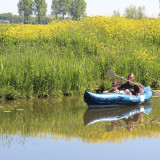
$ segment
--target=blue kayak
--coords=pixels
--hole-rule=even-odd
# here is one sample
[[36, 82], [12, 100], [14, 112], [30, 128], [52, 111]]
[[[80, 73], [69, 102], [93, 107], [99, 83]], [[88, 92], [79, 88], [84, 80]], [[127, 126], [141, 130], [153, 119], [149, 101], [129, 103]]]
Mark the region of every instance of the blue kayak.
[[110, 93], [100, 94], [92, 93], [88, 91], [85, 91], [84, 96], [84, 101], [89, 105], [87, 106], [94, 107], [102, 107], [122, 105], [134, 105], [141, 104], [147, 102], [151, 99], [152, 95], [152, 92], [150, 86], [144, 88], [144, 94], [136, 95], [129, 95], [121, 93]]

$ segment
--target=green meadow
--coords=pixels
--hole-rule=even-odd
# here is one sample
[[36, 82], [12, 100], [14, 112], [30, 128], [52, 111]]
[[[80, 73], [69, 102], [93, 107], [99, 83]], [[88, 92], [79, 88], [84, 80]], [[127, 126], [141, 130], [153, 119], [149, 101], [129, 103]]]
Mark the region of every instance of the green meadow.
[[160, 89], [160, 50], [159, 46], [160, 40], [160, 19], [145, 19], [137, 20], [114, 17], [87, 17], [89, 18], [84, 18], [80, 21], [54, 21], [47, 25], [25, 25], [21, 24], [15, 25], [0, 25], [0, 98], [5, 99], [36, 97], [68, 95], [83, 94], [86, 89], [87, 89], [93, 92], [106, 90], [111, 88], [111, 82], [116, 79], [107, 77], [106, 73], [108, 69], [112, 69], [117, 75], [127, 78], [128, 73], [134, 73], [136, 82], [146, 86], [150, 85], [154, 89]]

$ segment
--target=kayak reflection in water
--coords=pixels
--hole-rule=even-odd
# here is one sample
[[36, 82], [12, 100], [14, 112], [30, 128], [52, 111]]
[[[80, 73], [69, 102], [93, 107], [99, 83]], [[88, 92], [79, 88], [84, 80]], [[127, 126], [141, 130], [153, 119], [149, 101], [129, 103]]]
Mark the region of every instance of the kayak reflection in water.
[[123, 119], [123, 121], [125, 121], [127, 126], [125, 127], [130, 131], [132, 131], [134, 127], [135, 124], [141, 124], [143, 116], [143, 114], [141, 113], [139, 114], [137, 114], [133, 116], [126, 118]]
[[133, 115], [129, 117], [126, 117], [120, 121], [123, 121], [127, 124], [123, 126], [122, 126], [121, 122], [119, 121], [121, 120], [111, 121], [111, 125], [106, 125], [106, 131], [108, 131], [108, 132], [113, 130], [113, 129], [118, 127], [123, 128], [121, 127], [126, 127], [127, 130], [131, 132], [133, 130], [134, 126], [134, 125], [139, 124], [141, 124], [143, 116], [143, 114], [142, 113], [138, 113], [140, 114]]
[[142, 122], [143, 114], [148, 115], [149, 115], [152, 109], [150, 103], [145, 103], [140, 105], [134, 106], [125, 106], [109, 108], [100, 108], [102, 109], [96, 108], [88, 108], [85, 112], [83, 116], [84, 126], [86, 126], [101, 122], [106, 122], [110, 123], [105, 126], [107, 132], [111, 131], [115, 128], [120, 128], [125, 127], [128, 131], [132, 131], [135, 125], [142, 124]]

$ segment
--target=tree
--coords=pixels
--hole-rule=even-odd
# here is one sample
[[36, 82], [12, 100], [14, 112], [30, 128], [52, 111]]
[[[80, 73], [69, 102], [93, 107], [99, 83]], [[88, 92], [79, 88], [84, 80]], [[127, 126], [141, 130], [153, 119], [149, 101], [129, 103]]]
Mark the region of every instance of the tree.
[[140, 19], [146, 17], [145, 12], [145, 7], [144, 6], [140, 6], [139, 8], [138, 6], [137, 13], [137, 17]]
[[[17, 15], [13, 15], [13, 18], [12, 23], [23, 23], [24, 20], [22, 16]], [[30, 18], [32, 18], [31, 16]]]
[[0, 14], [0, 19], [3, 20], [8, 20], [11, 24], [13, 21], [13, 14], [9, 12], [10, 13], [4, 13]]
[[47, 4], [45, 0], [34, 0], [34, 5], [33, 5], [34, 7], [34, 11], [36, 16], [38, 20], [38, 24], [41, 24], [41, 19], [42, 21], [45, 17], [47, 10]]
[[19, 15], [24, 16], [24, 24], [28, 23], [29, 22], [29, 18], [32, 14], [32, 11], [33, 7], [32, 9], [33, 3], [33, 1], [31, 0], [19, 0], [19, 3], [17, 4], [18, 8]]
[[143, 6], [138, 7], [138, 10], [136, 6], [130, 5], [129, 7], [125, 9], [125, 17], [127, 18], [131, 18], [135, 19], [139, 18], [140, 19], [144, 17], [145, 17], [145, 7]]
[[51, 14], [55, 16], [56, 20], [58, 16], [58, 15], [62, 15], [62, 16], [64, 20], [64, 17], [67, 13], [69, 18], [70, 11], [71, 5], [71, 4], [73, 0], [52, 0], [51, 10]]
[[[160, 0], [159, 1], [159, 9], [160, 7]], [[160, 16], [160, 12], [158, 15]]]
[[64, 16], [66, 15], [67, 11], [67, 9], [68, 11], [70, 7], [68, 8], [69, 0], [59, 0], [60, 4], [60, 14], [62, 14], [64, 20]]
[[52, 0], [51, 11], [51, 15], [54, 15], [57, 20], [58, 15], [60, 12], [60, 0]]
[[120, 17], [119, 9], [118, 11], [114, 10], [116, 11], [113, 11], [113, 16]]
[[66, 4], [66, 12], [68, 15], [68, 19], [70, 15], [70, 11], [71, 5], [73, 1], [74, 0], [65, 0], [67, 1]]
[[4, 20], [2, 21], [7, 20], [10, 22], [8, 23], [21, 23], [19, 22], [23, 23], [23, 21], [24, 21], [22, 16], [17, 15], [13, 15], [13, 14], [9, 12], [10, 13], [4, 13], [0, 14], [0, 20]]
[[72, 19], [77, 20], [83, 16], [85, 15], [86, 8], [86, 4], [85, 0], [73, 0], [71, 6], [70, 11], [71, 17], [72, 15]]
[[73, 0], [59, 0], [60, 2], [60, 14], [62, 14], [64, 20], [64, 16], [68, 13], [68, 17], [69, 17], [69, 13], [71, 6]]

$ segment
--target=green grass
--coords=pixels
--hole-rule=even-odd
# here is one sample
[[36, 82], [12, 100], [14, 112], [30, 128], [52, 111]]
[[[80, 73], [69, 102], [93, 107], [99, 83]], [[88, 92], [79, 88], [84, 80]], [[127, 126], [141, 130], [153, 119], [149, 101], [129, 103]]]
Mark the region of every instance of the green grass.
[[[129, 73], [135, 73], [135, 81], [144, 85], [145, 86], [149, 85], [153, 88], [160, 89], [160, 65], [159, 60], [160, 60], [158, 36], [153, 39], [153, 35], [152, 38], [146, 38], [148, 35], [138, 35], [132, 34], [128, 31], [124, 32], [121, 27], [110, 35], [102, 28], [97, 27], [98, 32], [93, 32], [91, 26], [84, 21], [85, 26], [74, 30], [71, 28], [67, 28], [67, 31], [61, 31], [51, 39], [42, 39], [32, 40], [20, 41], [17, 39], [10, 38], [3, 34], [0, 39], [0, 54], [1, 64], [3, 65], [3, 69], [0, 73], [0, 97], [2, 98], [11, 99], [21, 97], [43, 96], [62, 95], [66, 95], [83, 94], [86, 89], [93, 91], [97, 90], [102, 91], [111, 88], [111, 83], [114, 79], [106, 76], [106, 72], [110, 68], [115, 71], [117, 75], [127, 77]], [[123, 32], [122, 36], [117, 35], [118, 32]], [[88, 38], [86, 42], [84, 38]]]
[[124, 55], [116, 56], [118, 55], [99, 54], [91, 55], [86, 53], [78, 48], [70, 47], [59, 46], [53, 47], [53, 45], [48, 43], [40, 44], [22, 44], [6, 46], [2, 49], [1, 56], [0, 55], [3, 65], [3, 71], [1, 72], [0, 85], [0, 97], [9, 98], [15, 98], [21, 96], [25, 97], [38, 96], [42, 96], [51, 95], [84, 93], [85, 89], [91, 90], [92, 91], [97, 89], [102, 90], [110, 88], [112, 79], [106, 76], [107, 69], [111, 68], [119, 75], [123, 75], [125, 78], [130, 72], [134, 72], [137, 82], [157, 88], [159, 87], [159, 64], [151, 65], [142, 61], [134, 59], [134, 57], [128, 55]]

